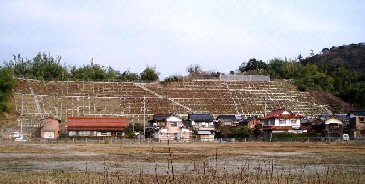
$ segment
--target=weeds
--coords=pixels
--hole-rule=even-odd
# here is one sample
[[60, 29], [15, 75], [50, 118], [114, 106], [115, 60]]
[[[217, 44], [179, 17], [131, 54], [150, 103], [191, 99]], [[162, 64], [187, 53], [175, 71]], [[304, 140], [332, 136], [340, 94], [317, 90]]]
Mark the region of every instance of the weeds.
[[145, 174], [142, 167], [139, 173], [133, 174], [126, 174], [122, 172], [109, 172], [107, 168], [102, 172], [93, 172], [89, 171], [83, 172], [78, 172], [62, 170], [60, 171], [38, 172], [1, 172], [0, 183], [35, 183], [39, 184], [46, 183], [148, 183], [213, 183], [242, 183], [246, 184], [257, 183], [320, 183], [362, 183], [362, 172], [345, 172], [338, 168], [332, 169], [327, 167], [327, 171], [322, 173], [317, 172], [313, 173], [308, 173], [306, 172], [294, 174], [284, 171], [275, 173], [273, 170], [264, 172], [265, 168], [259, 168], [254, 171], [249, 171], [243, 166], [239, 172], [233, 173], [227, 170], [222, 170], [217, 168], [207, 167], [203, 163], [205, 172], [185, 172], [181, 174], [175, 174], [172, 166], [168, 174], [155, 174]]

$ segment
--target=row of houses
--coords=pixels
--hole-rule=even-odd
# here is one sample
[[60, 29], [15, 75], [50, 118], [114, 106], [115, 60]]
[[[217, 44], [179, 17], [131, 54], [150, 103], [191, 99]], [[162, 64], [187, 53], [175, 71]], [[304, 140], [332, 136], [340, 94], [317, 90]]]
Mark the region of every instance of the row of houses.
[[[265, 115], [265, 117], [254, 117], [244, 118], [240, 115], [220, 115], [215, 118], [212, 114], [196, 114], [192, 113], [187, 115], [187, 118], [182, 118], [178, 116], [169, 114], [155, 114], [151, 120], [149, 120], [145, 127], [145, 137], [156, 139], [161, 141], [174, 140], [190, 140], [193, 136], [202, 141], [213, 141], [217, 132], [220, 127], [229, 127], [244, 126], [262, 132], [261, 136], [270, 137], [274, 134], [284, 133], [303, 134], [315, 132], [321, 133], [325, 136], [330, 137], [341, 137], [344, 132], [350, 135], [351, 138], [365, 136], [365, 111], [356, 111], [346, 114], [325, 114], [315, 119], [308, 119], [303, 115], [294, 113], [286, 109], [276, 109]], [[128, 126], [128, 122], [127, 118], [117, 117], [68, 117], [66, 127], [67, 135], [71, 137], [93, 137], [108, 136], [119, 137], [123, 136], [124, 129]], [[61, 129], [59, 120], [52, 118], [43, 119], [43, 126], [41, 129], [41, 138], [57, 138], [60, 134]]]

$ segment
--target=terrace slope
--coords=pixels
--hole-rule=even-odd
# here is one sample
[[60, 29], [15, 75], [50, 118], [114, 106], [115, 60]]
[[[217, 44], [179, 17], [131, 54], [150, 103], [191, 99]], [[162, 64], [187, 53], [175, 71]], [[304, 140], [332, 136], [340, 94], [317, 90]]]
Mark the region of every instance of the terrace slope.
[[213, 113], [214, 115], [225, 114], [241, 114], [245, 116], [263, 116], [265, 109], [265, 103], [267, 112], [277, 108], [287, 108], [296, 113], [312, 116], [330, 112], [326, 104], [321, 104], [308, 93], [298, 91], [296, 87], [285, 81], [272, 81], [268, 82], [256, 81], [229, 81], [207, 80], [184, 82], [175, 82], [164, 85], [157, 83], [108, 82], [60, 81], [44, 81], [25, 79], [18, 79], [18, 84], [15, 90], [15, 107], [17, 112], [21, 114], [22, 104], [23, 100], [23, 113], [27, 123], [40, 119], [43, 116], [55, 116], [63, 120], [68, 116], [123, 116], [129, 118], [131, 122], [143, 122], [144, 117], [144, 97], [146, 105], [146, 114], [148, 118], [157, 113], [169, 113], [185, 115], [189, 112], [202, 113], [202, 112]]

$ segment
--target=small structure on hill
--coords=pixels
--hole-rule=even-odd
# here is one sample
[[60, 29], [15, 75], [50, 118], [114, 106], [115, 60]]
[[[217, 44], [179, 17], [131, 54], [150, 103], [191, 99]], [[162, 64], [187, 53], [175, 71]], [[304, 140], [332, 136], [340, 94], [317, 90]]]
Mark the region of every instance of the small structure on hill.
[[306, 130], [301, 128], [301, 121], [304, 117], [303, 115], [295, 114], [288, 110], [284, 109], [276, 109], [278, 110], [274, 110], [266, 115], [263, 119], [263, 131], [268, 135], [275, 133], [304, 133], [308, 131]]
[[170, 116], [165, 118], [155, 127], [156, 132], [154, 134], [154, 138], [160, 141], [174, 141], [172, 140], [179, 141], [188, 141], [190, 140], [192, 135], [192, 131], [189, 129], [184, 127], [182, 120], [182, 119], [176, 116]]
[[128, 122], [127, 118], [117, 117], [68, 117], [67, 119], [67, 123], [66, 127], [68, 131], [68, 135], [71, 136], [90, 136], [94, 137], [105, 136], [122, 136], [122, 133], [124, 129], [128, 126]]
[[61, 121], [57, 119], [50, 117], [43, 119], [41, 121], [42, 126], [40, 130], [41, 138], [50, 139], [57, 139], [59, 136], [61, 131], [60, 127], [60, 123]]
[[198, 139], [202, 141], [214, 141], [215, 130], [214, 123], [214, 118], [212, 114], [196, 114], [190, 113], [192, 114], [188, 114], [188, 120], [189, 124], [193, 129], [194, 133], [196, 134]]
[[225, 81], [270, 81], [270, 76], [262, 75], [253, 75], [235, 74], [224, 74], [226, 75], [221, 74], [219, 77], [220, 80]]

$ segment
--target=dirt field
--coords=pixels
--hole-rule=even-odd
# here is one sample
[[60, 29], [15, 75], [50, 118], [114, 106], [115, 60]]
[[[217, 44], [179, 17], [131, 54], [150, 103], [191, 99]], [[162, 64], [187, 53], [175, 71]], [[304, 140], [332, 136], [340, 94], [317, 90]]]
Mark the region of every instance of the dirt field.
[[57, 172], [92, 172], [96, 173], [117, 172], [129, 175], [148, 174], [162, 175], [190, 173], [204, 173], [213, 170], [221, 174], [227, 173], [232, 174], [243, 171], [260, 173], [271, 172], [277, 175], [314, 174], [321, 174], [336, 171], [344, 173], [365, 173], [365, 143], [342, 142], [320, 143], [293, 142], [283, 143], [246, 142], [244, 143], [195, 143], [173, 144], [160, 143], [148, 144], [34, 144], [4, 143], [0, 145], [0, 172], [7, 173], [0, 177], [13, 177], [17, 173], [34, 173]]

